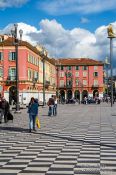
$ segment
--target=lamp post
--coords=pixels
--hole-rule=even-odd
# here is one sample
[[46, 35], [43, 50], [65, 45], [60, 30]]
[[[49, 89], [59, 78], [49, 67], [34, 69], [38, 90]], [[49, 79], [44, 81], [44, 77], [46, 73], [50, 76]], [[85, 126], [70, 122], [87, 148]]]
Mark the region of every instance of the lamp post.
[[105, 63], [106, 76], [106, 85], [107, 91], [106, 92], [108, 96], [108, 69], [110, 62], [109, 64], [108, 57], [106, 57], [105, 60], [104, 65]]
[[41, 56], [42, 54], [43, 67], [43, 108], [45, 105], [45, 61], [47, 54], [47, 53], [44, 47], [42, 47]]
[[58, 85], [58, 77], [59, 69], [57, 65], [56, 64], [56, 68], [57, 80], [57, 85], [56, 92], [56, 96], [58, 99], [58, 92], [59, 94], [58, 90], [59, 92]]
[[111, 108], [113, 104], [113, 81], [112, 68], [112, 62], [113, 52], [113, 48], [112, 50], [113, 46], [113, 39], [116, 38], [116, 37], [113, 31], [112, 25], [110, 24], [107, 29], [108, 35], [109, 40], [110, 38], [110, 63], [111, 77]]
[[18, 46], [19, 46], [22, 39], [23, 30], [21, 28], [19, 31], [20, 37], [20, 41], [17, 36], [18, 32], [18, 24], [14, 24], [14, 28], [10, 30], [12, 31], [11, 32], [12, 36], [13, 44], [15, 47], [15, 51], [16, 65], [16, 112], [20, 112], [19, 96], [19, 77], [18, 62]]
[[[68, 94], [67, 94], [67, 83], [68, 83], [67, 78], [68, 78], [68, 73], [66, 69], [65, 77], [66, 76], [66, 103], [67, 103]], [[67, 69], [67, 68], [66, 68]]]
[[56, 85], [57, 85], [56, 92], [56, 97], [59, 98], [59, 74], [61, 62], [60, 64], [58, 59], [57, 62], [55, 63], [56, 69], [56, 74], [57, 78], [56, 82], [57, 80]]

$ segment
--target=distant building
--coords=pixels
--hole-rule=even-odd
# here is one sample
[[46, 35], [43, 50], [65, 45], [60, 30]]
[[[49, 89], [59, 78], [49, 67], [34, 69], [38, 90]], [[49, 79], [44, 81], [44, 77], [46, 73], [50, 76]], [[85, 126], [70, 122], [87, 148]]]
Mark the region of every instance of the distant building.
[[85, 96], [88, 97], [93, 97], [93, 98], [97, 96], [101, 98], [102, 96], [103, 98], [103, 92], [104, 88], [103, 81], [103, 68], [104, 64], [100, 61], [92, 60], [94, 59], [84, 58], [76, 58], [72, 59], [60, 59], [56, 61], [57, 73], [57, 93], [60, 98], [65, 99], [69, 99], [74, 98], [80, 100], [82, 100]]

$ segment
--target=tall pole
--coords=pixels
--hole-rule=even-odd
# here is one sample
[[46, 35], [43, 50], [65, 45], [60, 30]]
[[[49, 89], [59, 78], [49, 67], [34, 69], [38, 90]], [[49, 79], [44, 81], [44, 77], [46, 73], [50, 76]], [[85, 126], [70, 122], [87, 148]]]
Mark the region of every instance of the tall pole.
[[45, 106], [45, 56], [43, 54], [43, 106]]
[[18, 66], [18, 46], [19, 42], [18, 44], [17, 31], [18, 25], [16, 24], [14, 24], [15, 29], [14, 30], [14, 38], [15, 42], [14, 40], [15, 49], [16, 61], [16, 112], [20, 112], [19, 98], [19, 79]]
[[113, 53], [113, 49], [111, 48], [113, 48], [112, 44], [113, 40], [113, 38], [116, 38], [116, 34], [115, 36], [113, 29], [112, 24], [110, 24], [107, 29], [108, 37], [110, 40], [110, 62], [111, 76], [111, 108], [113, 104], [113, 81], [112, 68], [112, 61]]
[[113, 81], [112, 68], [112, 56], [113, 56], [112, 43], [113, 41], [111, 37], [110, 38], [110, 62], [111, 76], [111, 108], [113, 104]]
[[[19, 96], [19, 73], [18, 70], [19, 72], [18, 64], [19, 66], [18, 61], [18, 48], [20, 40], [19, 42], [17, 35], [18, 24], [14, 24], [14, 29], [11, 30], [11, 32], [13, 39], [13, 44], [15, 47], [15, 52], [16, 66], [16, 113], [20, 112]], [[22, 38], [23, 30], [20, 29], [19, 31], [20, 37], [21, 40]]]
[[67, 89], [67, 69], [65, 74], [66, 76], [66, 103], [67, 101], [67, 96], [68, 98]]
[[59, 95], [59, 89], [58, 86], [59, 88], [58, 83], [59, 83], [58, 79], [59, 67], [57, 65], [56, 69], [57, 73], [57, 90], [56, 95], [58, 99]]

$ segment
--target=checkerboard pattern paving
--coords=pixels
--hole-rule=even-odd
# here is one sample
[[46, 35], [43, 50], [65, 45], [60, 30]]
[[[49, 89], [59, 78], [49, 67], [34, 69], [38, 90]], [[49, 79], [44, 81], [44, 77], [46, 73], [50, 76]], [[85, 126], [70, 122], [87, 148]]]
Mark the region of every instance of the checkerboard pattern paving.
[[99, 105], [60, 105], [58, 111], [58, 115], [55, 117], [47, 117], [47, 108], [40, 108], [40, 113], [41, 129], [39, 129], [35, 132], [29, 133], [28, 130], [28, 115], [24, 109], [21, 114], [14, 114], [14, 121], [13, 123], [9, 121], [7, 124], [2, 123], [0, 126], [0, 175], [91, 175], [116, 175], [116, 117], [111, 115], [112, 112], [110, 107], [103, 104]]

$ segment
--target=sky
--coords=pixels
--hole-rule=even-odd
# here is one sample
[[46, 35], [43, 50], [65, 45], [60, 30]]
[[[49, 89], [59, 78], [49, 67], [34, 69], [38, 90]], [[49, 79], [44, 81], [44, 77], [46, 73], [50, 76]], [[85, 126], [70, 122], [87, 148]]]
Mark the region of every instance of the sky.
[[[106, 57], [110, 58], [110, 42], [107, 36], [107, 26], [111, 23], [113, 27], [114, 33], [116, 33], [116, 0], [55, 0], [0, 0], [0, 34], [9, 34], [12, 28], [14, 23], [18, 23], [18, 29], [23, 29], [23, 39], [29, 42], [34, 45], [40, 44], [44, 46], [48, 52], [50, 57], [59, 58], [89, 58], [104, 61]], [[113, 68], [116, 73], [116, 40], [114, 37], [113, 42]]]

